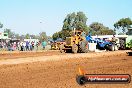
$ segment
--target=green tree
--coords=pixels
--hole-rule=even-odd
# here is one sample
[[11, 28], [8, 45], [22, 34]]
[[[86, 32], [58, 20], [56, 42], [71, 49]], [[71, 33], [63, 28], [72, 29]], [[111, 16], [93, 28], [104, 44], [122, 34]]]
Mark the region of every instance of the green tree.
[[76, 12], [78, 13], [73, 12], [73, 13], [67, 15], [63, 22], [63, 25], [62, 30], [71, 30], [75, 29], [80, 30], [81, 29], [85, 31], [87, 31], [87, 24], [86, 26], [87, 19], [86, 15], [82, 12]]
[[71, 35], [71, 31], [69, 30], [62, 30], [58, 32], [57, 32], [52, 35], [53, 40], [57, 40], [58, 38], [62, 38], [64, 40], [67, 38], [65, 37], [70, 37]]
[[62, 38], [64, 40], [67, 38], [65, 37], [70, 37], [71, 35], [71, 31], [67, 30], [63, 31], [60, 31], [59, 34], [59, 38]]
[[105, 29], [104, 28], [103, 24], [96, 22], [92, 22], [94, 23], [90, 24], [90, 28], [91, 28], [95, 31], [100, 31], [101, 29]]
[[27, 33], [25, 36], [26, 39], [30, 39], [30, 35]]
[[92, 35], [111, 35], [115, 34], [114, 30], [111, 29], [107, 27], [102, 24], [97, 22], [93, 22], [92, 25], [91, 23], [89, 27], [91, 28], [89, 29], [92, 33]]
[[46, 32], [40, 32], [39, 35], [39, 40], [42, 41], [47, 41], [47, 37]]
[[20, 35], [19, 34], [15, 34], [15, 38], [18, 39], [20, 39]]
[[58, 37], [59, 39], [59, 33], [57, 32], [52, 35], [53, 40], [57, 40]]
[[86, 24], [87, 20], [87, 19], [86, 15], [82, 12], [76, 12], [78, 13], [73, 12], [73, 13], [67, 15], [64, 20], [63, 22], [63, 26], [61, 31], [54, 33], [52, 37], [54, 41], [55, 40], [59, 38], [61, 38], [65, 40], [65, 38], [70, 36], [71, 31], [74, 29], [80, 30], [80, 29], [86, 32], [88, 32], [88, 28]]
[[132, 49], [132, 38], [128, 44], [127, 42], [127, 47], [131, 49]]
[[73, 29], [75, 24], [74, 22], [76, 15], [74, 11], [72, 14], [68, 14], [65, 19], [64, 18], [62, 30], [72, 30]]
[[123, 33], [126, 34], [126, 33], [131, 26], [132, 24], [132, 20], [129, 18], [123, 18], [121, 19], [114, 24], [115, 29], [119, 29], [118, 30], [121, 28]]
[[87, 30], [87, 26], [86, 23], [88, 18], [86, 16], [83, 12], [77, 12], [77, 13], [74, 23], [75, 21], [75, 28], [78, 29], [83, 29], [85, 32]]
[[35, 39], [39, 39], [39, 35], [36, 35], [32, 34], [31, 33], [30, 38]]

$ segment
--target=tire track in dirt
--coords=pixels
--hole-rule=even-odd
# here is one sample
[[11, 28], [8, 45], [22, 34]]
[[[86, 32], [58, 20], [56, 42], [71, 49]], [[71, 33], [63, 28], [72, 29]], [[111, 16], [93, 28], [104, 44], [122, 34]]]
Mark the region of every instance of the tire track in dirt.
[[115, 55], [119, 56], [122, 55], [126, 55], [124, 52], [120, 51], [117, 52], [118, 51], [113, 52], [109, 52], [95, 53], [85, 53], [71, 54], [63, 54], [65, 55], [61, 54], [46, 56], [46, 55], [39, 57], [40, 56], [36, 57], [32, 57], [15, 59], [10, 59], [10, 58], [5, 60], [4, 58], [4, 60], [0, 60], [0, 65], [9, 64], [15, 64], [26, 63], [30, 63], [40, 61], [51, 61], [62, 60], [67, 59], [82, 58], [93, 58], [95, 61], [100, 60], [98, 59], [94, 59], [96, 57], [104, 57], [117, 56]]

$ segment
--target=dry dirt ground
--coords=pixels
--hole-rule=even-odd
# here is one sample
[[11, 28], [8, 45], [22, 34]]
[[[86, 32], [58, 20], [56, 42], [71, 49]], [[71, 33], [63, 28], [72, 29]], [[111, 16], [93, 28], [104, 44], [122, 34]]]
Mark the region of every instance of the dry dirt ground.
[[60, 52], [56, 50], [57, 51], [53, 50], [47, 50], [45, 51], [12, 51], [14, 52], [8, 51], [0, 51], [0, 60], [3, 59], [9, 59], [22, 58], [31, 57], [44, 56], [58, 55], [62, 54]]
[[[28, 53], [25, 52], [27, 56], [21, 56], [23, 55], [19, 52], [18, 56], [16, 59], [15, 55], [11, 55], [15, 57], [13, 58], [9, 56], [8, 57], [8, 53], [4, 55], [5, 56], [0, 55], [0, 88], [132, 88], [132, 83], [126, 84], [88, 84], [81, 86], [76, 83], [76, 74], [78, 74], [78, 67], [80, 67], [84, 69], [88, 74], [128, 74], [132, 75], [132, 56], [127, 56], [126, 51], [105, 52], [99, 53], [93, 53], [73, 54], [61, 54], [57, 51], [48, 51], [40, 54], [40, 56], [39, 57], [38, 53], [34, 53], [30, 52], [30, 54], [28, 57]], [[46, 54], [43, 53], [48, 53]]]

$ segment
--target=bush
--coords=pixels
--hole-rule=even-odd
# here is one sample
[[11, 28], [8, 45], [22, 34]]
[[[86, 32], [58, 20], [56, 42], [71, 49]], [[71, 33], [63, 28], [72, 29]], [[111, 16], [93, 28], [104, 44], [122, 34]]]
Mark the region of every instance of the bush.
[[127, 42], [127, 47], [130, 49], [132, 49], [132, 38], [128, 44]]

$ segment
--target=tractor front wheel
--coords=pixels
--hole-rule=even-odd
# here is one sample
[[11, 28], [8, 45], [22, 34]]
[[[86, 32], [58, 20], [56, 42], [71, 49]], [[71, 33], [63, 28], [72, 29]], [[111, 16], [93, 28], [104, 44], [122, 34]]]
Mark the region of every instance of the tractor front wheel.
[[72, 50], [73, 53], [77, 53], [78, 51], [78, 47], [75, 43], [74, 45], [73, 43]]
[[82, 53], [87, 53], [88, 51], [88, 42], [86, 41], [83, 41], [79, 42], [79, 49], [81, 50], [78, 50]]

